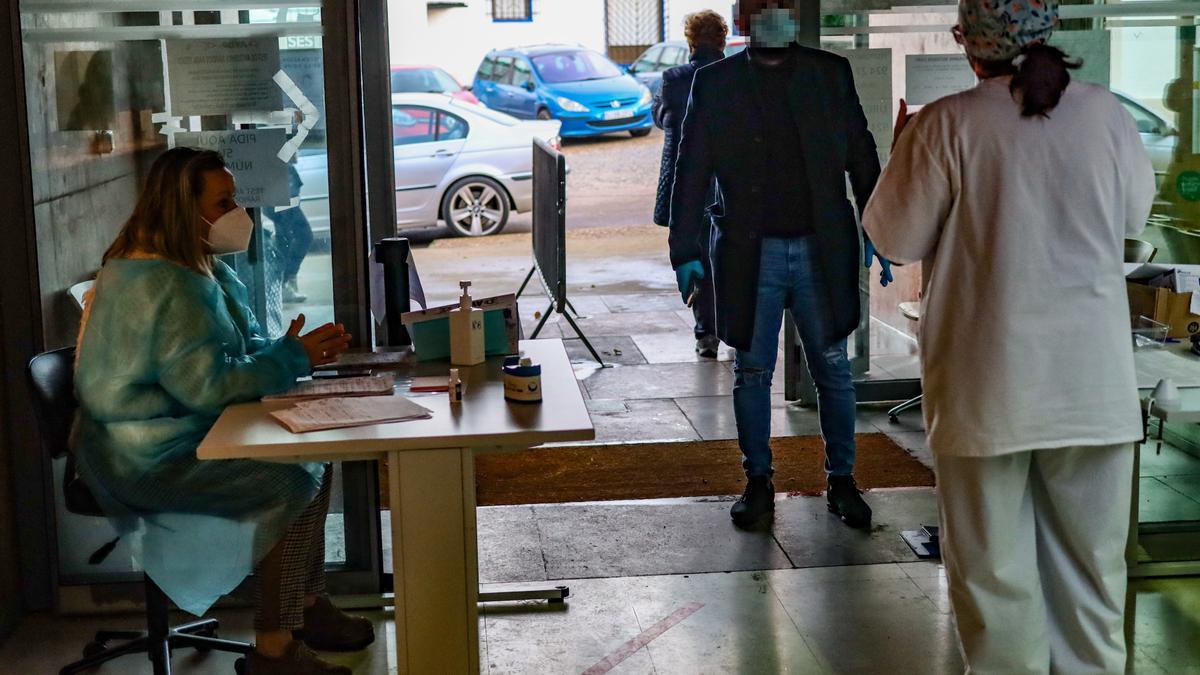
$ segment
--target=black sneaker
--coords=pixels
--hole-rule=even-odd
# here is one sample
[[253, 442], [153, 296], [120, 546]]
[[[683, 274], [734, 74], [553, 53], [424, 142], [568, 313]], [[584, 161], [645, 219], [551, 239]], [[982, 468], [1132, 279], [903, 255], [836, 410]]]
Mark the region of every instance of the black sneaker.
[[868, 529], [871, 524], [872, 512], [869, 506], [863, 499], [852, 476], [830, 476], [828, 482], [827, 500], [829, 511], [839, 516], [848, 526], [858, 529]]
[[702, 337], [697, 339], [696, 347], [696, 351], [702, 358], [715, 359], [719, 356], [720, 339], [715, 336], [711, 335]]
[[742, 529], [759, 529], [770, 525], [773, 519], [775, 506], [774, 502], [775, 494], [773, 484], [770, 477], [749, 477], [743, 496], [733, 506], [730, 512], [731, 518], [736, 526]]

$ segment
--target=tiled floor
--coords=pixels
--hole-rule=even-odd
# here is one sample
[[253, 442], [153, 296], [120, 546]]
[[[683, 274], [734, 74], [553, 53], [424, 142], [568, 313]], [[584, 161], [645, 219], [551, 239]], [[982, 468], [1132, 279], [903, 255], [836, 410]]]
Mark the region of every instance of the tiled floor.
[[[488, 606], [480, 617], [481, 672], [495, 674], [525, 673], [543, 675], [580, 673], [608, 659], [614, 673], [713, 674], [834, 673], [961, 673], [942, 569], [931, 562], [723, 573], [570, 580], [572, 596], [563, 608], [534, 603]], [[1183, 675], [1200, 673], [1200, 579], [1134, 582], [1129, 599], [1133, 673]], [[15, 636], [0, 648], [0, 672], [16, 674], [52, 673], [87, 640], [90, 632], [115, 620], [56, 619], [43, 615], [28, 618]], [[395, 672], [391, 624], [383, 611], [372, 612], [380, 640], [365, 652], [328, 657], [353, 668], [358, 675], [383, 675]], [[232, 673], [233, 656], [179, 653], [174, 662], [175, 672], [184, 675]], [[248, 611], [222, 611], [223, 636], [248, 640]], [[94, 672], [127, 675], [150, 673], [149, 664], [139, 657], [128, 657]], [[613, 665], [611, 656], [629, 653], [628, 658]]]
[[[571, 586], [571, 597], [565, 608], [536, 603], [485, 606], [480, 621], [482, 673], [579, 673], [602, 663], [614, 673], [961, 673], [943, 570], [935, 563], [919, 562], [899, 537], [899, 531], [936, 521], [936, 497], [930, 489], [874, 490], [866, 496], [877, 514], [872, 532], [850, 531], [827, 513], [821, 498], [779, 498], [774, 531], [754, 534], [733, 530], [728, 520], [729, 497], [632, 502], [490, 507], [478, 509], [480, 578], [493, 589], [544, 583]], [[694, 352], [688, 313], [677, 309], [674, 293], [576, 296], [582, 328], [612, 368], [597, 369], [579, 339], [567, 342], [601, 442], [735, 438], [728, 349], [719, 361], [700, 361]], [[1200, 673], [1200, 578], [1133, 582], [1129, 599], [1130, 673]], [[53, 672], [82, 647], [91, 631], [115, 619], [31, 617], [0, 649], [0, 675]], [[1200, 517], [1200, 459], [1167, 445], [1159, 455], [1149, 449], [1142, 454], [1142, 520], [1148, 523]], [[857, 423], [858, 432], [884, 432], [927, 465], [932, 463], [918, 411], [908, 413], [896, 424], [889, 423], [885, 406], [861, 406]], [[380, 642], [365, 652], [335, 658], [362, 674], [395, 673], [391, 626], [384, 612], [375, 611]], [[815, 412], [786, 403], [778, 380], [772, 414], [775, 434], [813, 434], [819, 431]], [[232, 673], [232, 656], [179, 654], [175, 673]], [[915, 361], [911, 355], [884, 355], [875, 357], [875, 374], [911, 376]], [[247, 611], [222, 611], [225, 636], [247, 638], [250, 617]], [[134, 656], [97, 671], [103, 673], [149, 673], [148, 663]], [[574, 335], [562, 319], [548, 325], [547, 336]]]

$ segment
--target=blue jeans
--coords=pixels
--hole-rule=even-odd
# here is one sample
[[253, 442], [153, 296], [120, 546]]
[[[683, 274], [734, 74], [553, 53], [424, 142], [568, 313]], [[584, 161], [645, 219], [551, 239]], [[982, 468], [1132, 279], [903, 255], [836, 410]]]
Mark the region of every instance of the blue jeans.
[[817, 387], [820, 424], [826, 447], [825, 471], [832, 476], [852, 475], [855, 458], [855, 392], [845, 337], [831, 344], [827, 336], [828, 296], [819, 268], [815, 238], [811, 236], [793, 239], [763, 239], [752, 348], [748, 351], [738, 351], [735, 366], [734, 406], [744, 470], [751, 477], [773, 475], [771, 439], [771, 386], [777, 360], [778, 342], [784, 310], [790, 310], [799, 332], [809, 369]]

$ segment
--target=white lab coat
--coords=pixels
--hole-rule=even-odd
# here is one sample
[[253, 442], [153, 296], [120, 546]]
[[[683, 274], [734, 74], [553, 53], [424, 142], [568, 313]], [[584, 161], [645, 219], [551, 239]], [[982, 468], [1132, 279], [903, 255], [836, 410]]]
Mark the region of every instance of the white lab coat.
[[1072, 82], [1048, 118], [1024, 118], [1009, 91], [1009, 77], [987, 79], [974, 89], [930, 104], [914, 118], [900, 139], [864, 213], [864, 226], [881, 254], [897, 263], [923, 262], [924, 288], [919, 335], [923, 366], [924, 411], [931, 449], [937, 454], [964, 457], [991, 457], [1023, 451], [1129, 443], [1142, 438], [1123, 267], [1123, 239], [1142, 230], [1155, 193], [1154, 173], [1132, 119], [1112, 94], [1096, 86]]

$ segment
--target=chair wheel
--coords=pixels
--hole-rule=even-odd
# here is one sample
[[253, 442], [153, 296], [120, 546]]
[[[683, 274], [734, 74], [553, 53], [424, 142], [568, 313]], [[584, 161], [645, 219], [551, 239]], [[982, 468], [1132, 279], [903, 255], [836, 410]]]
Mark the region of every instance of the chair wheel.
[[238, 658], [234, 664], [235, 672], [239, 675], [244, 675], [245, 671], [245, 658]]
[[83, 651], [83, 655], [85, 659], [89, 659], [101, 653], [107, 649], [107, 642], [91, 641], [84, 646]]

